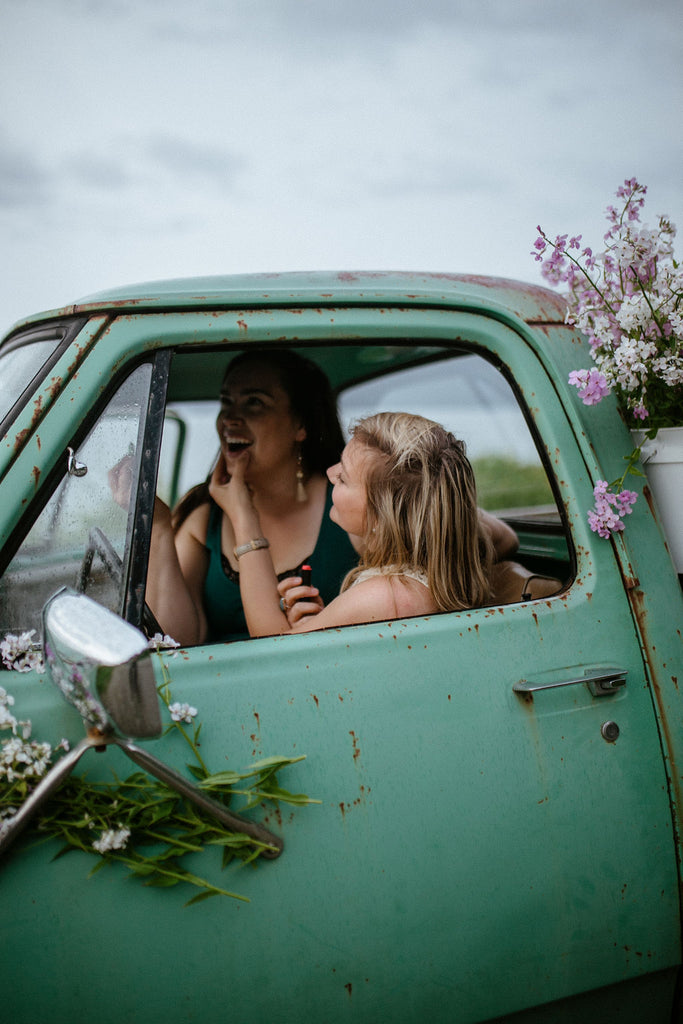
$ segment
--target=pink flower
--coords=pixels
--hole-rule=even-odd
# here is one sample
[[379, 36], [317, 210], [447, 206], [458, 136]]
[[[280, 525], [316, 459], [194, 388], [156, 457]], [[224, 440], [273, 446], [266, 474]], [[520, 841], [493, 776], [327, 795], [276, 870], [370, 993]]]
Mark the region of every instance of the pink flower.
[[617, 495], [610, 491], [608, 483], [603, 480], [598, 480], [594, 488], [595, 507], [589, 511], [587, 515], [589, 526], [593, 532], [597, 532], [599, 536], [608, 540], [612, 534], [624, 530], [624, 524], [621, 517], [631, 513], [633, 505], [637, 499], [637, 493], [624, 489]]
[[634, 417], [644, 420], [649, 416], [648, 410], [641, 404], [637, 406], [632, 410]]
[[609, 394], [610, 390], [604, 374], [596, 369], [587, 370], [583, 369], [569, 373], [568, 382], [578, 388], [579, 396], [585, 405], [591, 406], [596, 404]]

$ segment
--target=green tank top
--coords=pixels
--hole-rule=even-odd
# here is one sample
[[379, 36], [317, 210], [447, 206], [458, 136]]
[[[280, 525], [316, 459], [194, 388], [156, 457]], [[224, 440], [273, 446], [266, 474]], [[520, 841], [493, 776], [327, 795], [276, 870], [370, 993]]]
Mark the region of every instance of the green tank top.
[[[249, 637], [240, 595], [239, 574], [234, 571], [221, 551], [222, 510], [212, 501], [205, 545], [209, 553], [209, 564], [203, 592], [208, 628], [208, 642], [223, 642], [245, 639]], [[312, 582], [319, 590], [326, 606], [338, 595], [342, 580], [350, 569], [358, 564], [358, 556], [351, 544], [347, 534], [329, 519], [332, 487], [328, 486], [322, 523], [314, 551], [296, 567], [279, 575], [278, 580], [298, 574], [302, 564], [312, 565]]]

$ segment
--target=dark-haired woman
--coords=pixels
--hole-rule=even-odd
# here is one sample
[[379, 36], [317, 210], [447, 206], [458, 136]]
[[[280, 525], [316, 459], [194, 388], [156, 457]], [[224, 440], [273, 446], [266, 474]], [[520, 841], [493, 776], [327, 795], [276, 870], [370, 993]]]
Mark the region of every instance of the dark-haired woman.
[[212, 498], [230, 478], [237, 457], [244, 463], [244, 477], [262, 526], [264, 537], [251, 539], [268, 545], [277, 577], [298, 577], [302, 564], [313, 564], [315, 585], [325, 603], [337, 595], [342, 579], [358, 559], [347, 534], [330, 520], [331, 489], [324, 470], [337, 461], [344, 444], [331, 386], [322, 371], [310, 361], [291, 352], [277, 351], [240, 355], [229, 364], [221, 388], [217, 428], [221, 451], [210, 481], [192, 490], [180, 503], [173, 516], [161, 501], [156, 501], [146, 600], [164, 630], [183, 645], [241, 639], [249, 636], [240, 597], [239, 574], [241, 552], [229, 517]]

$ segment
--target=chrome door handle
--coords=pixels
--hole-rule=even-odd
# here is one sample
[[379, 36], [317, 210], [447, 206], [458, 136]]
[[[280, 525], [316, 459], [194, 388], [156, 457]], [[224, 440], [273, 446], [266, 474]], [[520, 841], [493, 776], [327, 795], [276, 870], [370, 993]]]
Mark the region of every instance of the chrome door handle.
[[513, 692], [524, 694], [554, 688], [586, 683], [593, 696], [606, 696], [614, 693], [625, 685], [626, 681], [627, 670], [612, 666], [596, 666], [584, 668], [583, 675], [575, 674], [581, 671], [581, 667], [573, 667], [566, 670], [574, 677], [548, 681], [523, 679], [513, 684]]

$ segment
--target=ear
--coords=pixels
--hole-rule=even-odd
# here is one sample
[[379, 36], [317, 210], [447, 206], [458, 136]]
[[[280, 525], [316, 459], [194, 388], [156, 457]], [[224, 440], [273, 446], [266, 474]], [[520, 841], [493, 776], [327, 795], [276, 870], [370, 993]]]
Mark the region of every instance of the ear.
[[307, 433], [306, 429], [302, 424], [295, 435], [295, 440], [299, 443], [303, 442], [307, 437]]

